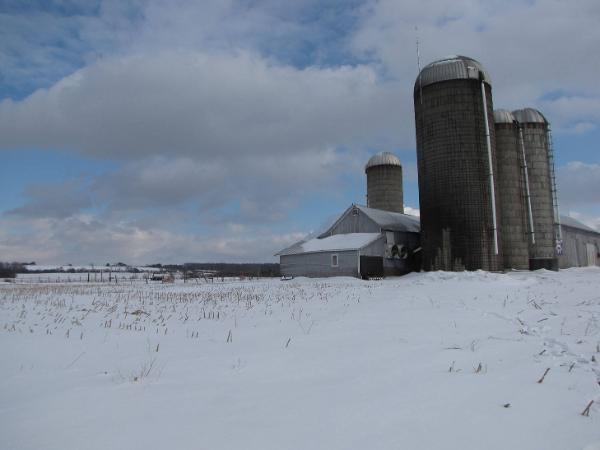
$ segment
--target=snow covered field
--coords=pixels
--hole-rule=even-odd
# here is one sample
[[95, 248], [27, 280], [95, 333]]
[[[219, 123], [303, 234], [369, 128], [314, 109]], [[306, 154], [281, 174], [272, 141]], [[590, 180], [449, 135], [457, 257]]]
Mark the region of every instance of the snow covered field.
[[[276, 280], [221, 284], [20, 284], [0, 283], [0, 448], [5, 449], [336, 449], [600, 449], [600, 269], [592, 268], [548, 272], [497, 274], [483, 273], [422, 273], [370, 283], [350, 278], [282, 281]], [[593, 399], [588, 417], [580, 415]]]

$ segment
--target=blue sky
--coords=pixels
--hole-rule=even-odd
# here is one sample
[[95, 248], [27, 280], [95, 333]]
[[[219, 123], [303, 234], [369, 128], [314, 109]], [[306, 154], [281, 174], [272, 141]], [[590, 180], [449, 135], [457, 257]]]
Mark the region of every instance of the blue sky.
[[0, 260], [34, 260], [43, 263], [233, 261], [270, 261], [273, 253], [314, 229], [353, 202], [363, 203], [365, 194], [364, 163], [377, 151], [393, 151], [404, 164], [405, 205], [418, 210], [412, 88], [417, 72], [415, 44], [418, 32], [423, 64], [450, 54], [465, 54], [480, 60], [492, 75], [494, 107], [512, 109], [528, 106], [540, 108], [553, 124], [561, 209], [592, 226], [600, 227], [600, 87], [597, 82], [600, 6], [596, 1], [417, 1], [327, 1], [221, 0], [164, 2], [156, 0], [30, 1], [0, 0], [0, 158]]

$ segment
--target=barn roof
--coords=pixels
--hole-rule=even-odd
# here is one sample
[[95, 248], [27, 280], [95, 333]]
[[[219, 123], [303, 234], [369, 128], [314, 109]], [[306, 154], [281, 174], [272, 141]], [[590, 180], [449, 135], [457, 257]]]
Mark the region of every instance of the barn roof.
[[[290, 246], [279, 251], [274, 256], [288, 255], [316, 251], [349, 250], [361, 248], [375, 240], [375, 238], [362, 246], [359, 247], [360, 241], [352, 241], [352, 239], [358, 239], [358, 235], [371, 235], [379, 237], [381, 233], [365, 233], [331, 234], [333, 228], [349, 214], [361, 213], [373, 220], [381, 230], [408, 232], [420, 233], [420, 221], [418, 217], [410, 215], [370, 208], [365, 206], [352, 204], [342, 215], [329, 226], [326, 230], [311, 234], [302, 240], [293, 244]], [[315, 250], [306, 250], [304, 246], [307, 245], [307, 248], [313, 248], [318, 245], [330, 245], [340, 247]], [[355, 234], [355, 238], [349, 238], [342, 240], [343, 235], [347, 237]], [[330, 238], [336, 238], [325, 242], [323, 241]], [[316, 241], [310, 244], [306, 244], [313, 241]]]
[[600, 234], [600, 231], [594, 229], [588, 226], [569, 216], [561, 215], [560, 217], [562, 226], [566, 226], [598, 234]]
[[333, 228], [348, 215], [353, 214], [357, 211], [364, 214], [372, 220], [383, 230], [420, 233], [420, 219], [416, 216], [367, 207], [353, 204], [343, 213], [334, 224], [319, 236], [322, 237], [330, 235]]
[[359, 250], [383, 236], [379, 233], [350, 233], [348, 234], [337, 234], [322, 238], [315, 238], [305, 241], [301, 241], [277, 253], [278, 256], [287, 255], [331, 251], [336, 251]]
[[354, 205], [360, 210], [378, 224], [383, 230], [414, 232], [420, 232], [420, 219], [416, 216], [366, 207], [364, 206]]

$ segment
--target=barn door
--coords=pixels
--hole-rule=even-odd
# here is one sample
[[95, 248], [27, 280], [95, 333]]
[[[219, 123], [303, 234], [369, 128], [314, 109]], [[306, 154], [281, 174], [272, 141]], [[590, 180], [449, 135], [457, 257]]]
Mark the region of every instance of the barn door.
[[596, 259], [596, 246], [593, 244], [587, 243], [586, 245], [587, 259], [587, 265], [590, 266], [595, 266], [597, 262]]
[[361, 278], [365, 279], [374, 278], [381, 278], [384, 276], [383, 261], [383, 257], [377, 257], [360, 255], [360, 270]]

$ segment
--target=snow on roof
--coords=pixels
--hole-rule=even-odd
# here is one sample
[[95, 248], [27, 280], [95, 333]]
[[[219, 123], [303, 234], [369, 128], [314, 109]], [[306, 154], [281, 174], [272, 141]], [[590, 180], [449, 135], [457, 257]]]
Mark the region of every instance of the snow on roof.
[[394, 231], [420, 232], [420, 220], [418, 217], [400, 213], [376, 209], [358, 205], [355, 206], [379, 225], [382, 229]]
[[319, 236], [324, 237], [330, 235], [333, 228], [349, 214], [355, 209], [363, 213], [372, 220], [383, 230], [420, 233], [420, 220], [418, 217], [406, 214], [382, 210], [353, 204], [341, 215], [335, 223]]
[[596, 233], [600, 233], [599, 231], [592, 228], [588, 226], [569, 216], [561, 215], [560, 217], [561, 221], [561, 225], [567, 226], [573, 228], [575, 228], [590, 232]]
[[330, 251], [336, 251], [355, 250], [360, 249], [366, 246], [382, 236], [380, 233], [351, 233], [347, 234], [338, 234], [322, 238], [316, 238], [295, 244], [279, 252], [278, 255], [288, 255], [304, 253]]

